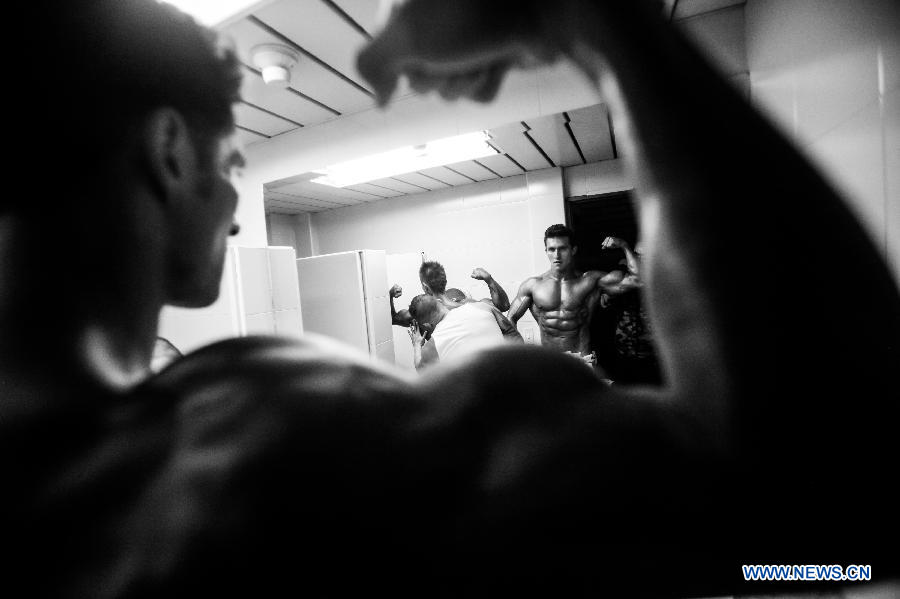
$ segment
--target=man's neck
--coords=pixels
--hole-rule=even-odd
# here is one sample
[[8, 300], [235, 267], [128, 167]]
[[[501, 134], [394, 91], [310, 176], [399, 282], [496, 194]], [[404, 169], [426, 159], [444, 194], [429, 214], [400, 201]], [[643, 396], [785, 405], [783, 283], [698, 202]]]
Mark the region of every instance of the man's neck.
[[126, 282], [115, 279], [114, 272], [104, 273], [92, 258], [96, 254], [87, 252], [79, 256], [77, 251], [61, 259], [37, 238], [8, 226], [8, 221], [0, 231], [0, 278], [8, 283], [0, 293], [0, 373], [14, 373], [19, 379], [34, 379], [34, 383], [65, 385], [68, 379], [92, 380], [103, 386], [118, 389], [134, 384], [148, 372], [156, 335], [161, 299], [154, 269], [144, 270], [142, 278]]
[[577, 277], [577, 274], [572, 266], [565, 269], [559, 269], [555, 267], [551, 267], [547, 273], [548, 277], [558, 281], [562, 281], [575, 278]]
[[133, 333], [124, 333], [124, 330], [109, 322], [98, 323], [84, 328], [78, 341], [81, 346], [81, 353], [85, 358], [83, 366], [91, 378], [101, 381], [105, 386], [115, 389], [126, 389], [140, 382], [150, 373], [150, 369], [158, 319], [154, 319], [154, 326], [129, 327]]

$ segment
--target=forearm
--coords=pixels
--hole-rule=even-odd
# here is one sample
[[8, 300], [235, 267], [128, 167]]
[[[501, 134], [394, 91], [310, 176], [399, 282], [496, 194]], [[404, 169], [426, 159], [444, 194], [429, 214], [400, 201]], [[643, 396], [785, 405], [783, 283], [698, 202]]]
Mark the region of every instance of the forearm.
[[626, 245], [623, 249], [626, 259], [626, 264], [630, 275], [636, 278], [640, 276], [639, 269], [639, 262], [637, 257], [634, 253], [631, 248]]
[[422, 370], [422, 369], [439, 362], [437, 351], [433, 339], [429, 339], [423, 344], [420, 342], [414, 342], [413, 346], [414, 356], [414, 363], [417, 370]]
[[485, 281], [489, 288], [492, 302], [497, 309], [504, 312], [510, 309], [510, 303], [506, 292], [495, 279], [490, 278]]
[[423, 366], [422, 361], [422, 355], [421, 346], [415, 340], [412, 344], [413, 350], [413, 358], [414, 366], [417, 371], [422, 369]]
[[395, 308], [393, 295], [389, 292], [388, 296], [389, 298], [389, 302], [392, 319], [395, 325], [398, 316]]

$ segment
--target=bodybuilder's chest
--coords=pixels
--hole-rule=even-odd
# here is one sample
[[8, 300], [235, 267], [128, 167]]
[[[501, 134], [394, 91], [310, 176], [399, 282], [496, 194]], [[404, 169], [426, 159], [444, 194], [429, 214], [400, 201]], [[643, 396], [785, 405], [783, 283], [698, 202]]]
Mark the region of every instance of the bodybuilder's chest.
[[578, 309], [583, 305], [591, 290], [590, 281], [579, 279], [571, 281], [546, 281], [539, 284], [533, 292], [534, 303], [540, 308], [546, 310], [571, 309]]

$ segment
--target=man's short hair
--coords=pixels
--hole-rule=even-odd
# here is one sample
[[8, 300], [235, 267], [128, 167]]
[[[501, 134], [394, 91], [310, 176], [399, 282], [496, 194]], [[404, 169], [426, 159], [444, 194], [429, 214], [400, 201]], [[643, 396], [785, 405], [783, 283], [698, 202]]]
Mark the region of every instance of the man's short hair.
[[[147, 116], [155, 109], [169, 107], [181, 114], [205, 164], [212, 167], [216, 148], [212, 142], [234, 128], [233, 105], [240, 100], [241, 65], [233, 49], [226, 48], [216, 33], [170, 5], [153, 0], [93, 0], [69, 9], [59, 8], [39, 13], [43, 42], [32, 45], [38, 54], [28, 57], [36, 64], [51, 65], [52, 77], [42, 68], [26, 69], [24, 88], [30, 91], [23, 121], [38, 128], [24, 141], [45, 154], [47, 139], [53, 139], [54, 169], [66, 170], [59, 176], [76, 187], [90, 181], [105, 182], [107, 170], [100, 161], [120, 155], [124, 147], [136, 138]], [[42, 210], [47, 205], [27, 200], [29, 194], [17, 194], [25, 197], [17, 206], [39, 205]], [[65, 90], [65, 109], [59, 109], [60, 90]], [[35, 160], [42, 170], [46, 161]], [[36, 1], [34, 9], [47, 3]], [[27, 147], [21, 154], [30, 155]]]
[[437, 312], [437, 299], [433, 296], [424, 293], [416, 296], [412, 299], [409, 306], [409, 310], [411, 317], [417, 321], [420, 325], [426, 323], [431, 324]]
[[549, 238], [561, 238], [563, 237], [568, 238], [569, 245], [574, 247], [576, 245], [574, 233], [570, 228], [563, 224], [554, 224], [546, 229], [544, 235], [544, 243], [546, 248], [546, 240]]
[[427, 261], [422, 263], [419, 272], [420, 280], [426, 284], [434, 294], [441, 294], [445, 293], [447, 281], [445, 269], [441, 264], [435, 261]]

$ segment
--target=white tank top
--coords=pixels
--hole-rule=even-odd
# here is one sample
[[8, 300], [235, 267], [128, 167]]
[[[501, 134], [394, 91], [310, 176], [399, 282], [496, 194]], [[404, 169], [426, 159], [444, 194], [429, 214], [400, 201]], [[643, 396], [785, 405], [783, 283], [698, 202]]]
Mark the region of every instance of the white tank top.
[[433, 331], [433, 337], [438, 355], [442, 362], [452, 359], [467, 356], [476, 351], [505, 344], [504, 338], [494, 317], [490, 310], [482, 308], [473, 303], [468, 303], [451, 310], [438, 324]]

